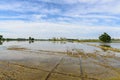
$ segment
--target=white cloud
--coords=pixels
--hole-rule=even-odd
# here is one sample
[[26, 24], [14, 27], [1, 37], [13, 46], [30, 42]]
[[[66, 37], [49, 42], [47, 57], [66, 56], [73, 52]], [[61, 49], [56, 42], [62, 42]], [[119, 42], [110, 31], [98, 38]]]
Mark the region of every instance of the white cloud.
[[[115, 27], [99, 26], [84, 26], [78, 25], [57, 23], [41, 22], [30, 22], [16, 21], [12, 22], [14, 21], [8, 21], [4, 22], [0, 22], [0, 29], [3, 30], [3, 29], [7, 31], [6, 32], [2, 32], [0, 33], [6, 37], [26, 37], [26, 38], [30, 36], [37, 38], [45, 38], [60, 37], [76, 38], [97, 38], [100, 34], [104, 32], [108, 32], [110, 35], [114, 35], [115, 36], [113, 37], [118, 37], [120, 34], [115, 35], [114, 34], [119, 33], [120, 29], [119, 27]], [[110, 34], [111, 32], [112, 34]]]
[[5, 18], [3, 19], [7, 18], [10, 19], [21, 18], [25, 18], [27, 16], [23, 15], [14, 16], [10, 16], [6, 15], [8, 16], [0, 16], [0, 18]]
[[76, 15], [69, 13], [71, 14], [63, 14], [66, 16], [76, 18], [97, 18], [110, 19], [120, 19], [119, 17], [110, 15], [100, 14], [88, 14], [80, 15]]
[[[0, 10], [6, 10], [15, 11], [19, 13], [19, 12], [22, 13], [34, 12], [39, 14], [40, 15], [44, 15], [42, 14], [46, 15], [48, 14], [57, 15], [55, 14], [60, 15], [72, 17], [85, 18], [93, 17], [94, 19], [94, 17], [99, 18], [118, 18], [113, 16], [108, 15], [104, 15], [104, 14], [108, 13], [112, 15], [116, 14], [120, 14], [120, 8], [119, 10], [120, 6], [120, 1], [116, 0], [100, 0], [102, 1], [96, 0], [59, 0], [61, 1], [55, 0], [43, 0], [42, 1], [47, 2], [60, 3], [62, 4], [66, 3], [70, 4], [74, 4], [76, 5], [72, 5], [68, 7], [68, 5], [64, 6], [66, 5], [60, 5], [64, 7], [60, 8], [62, 7], [54, 7], [54, 5], [48, 6], [45, 5], [47, 4], [39, 3], [41, 4], [26, 2], [28, 1], [14, 2], [3, 4], [0, 5]], [[90, 15], [87, 13], [101, 13], [101, 15]], [[82, 3], [87, 3], [85, 4], [80, 4]], [[90, 3], [94, 3], [95, 4], [90, 4]], [[62, 9], [65, 9], [63, 12]], [[35, 15], [34, 13], [33, 15]], [[27, 14], [26, 15], [27, 17]]]
[[22, 1], [18, 2], [13, 2], [2, 4], [0, 4], [0, 10], [7, 10], [14, 11], [22, 13], [30, 12], [43, 13], [48, 13], [52, 14], [60, 12], [61, 11], [57, 8], [54, 8], [48, 9], [48, 6], [45, 6], [45, 4], [41, 3], [40, 4], [32, 2], [26, 1]]
[[[120, 34], [118, 34], [115, 33], [117, 32], [119, 33], [120, 29], [119, 27], [114, 27], [117, 25], [105, 26], [101, 26], [93, 23], [99, 22], [98, 19], [102, 19], [107, 22], [105, 23], [104, 24], [104, 25], [113, 23], [112, 22], [112, 21], [116, 22], [120, 20], [119, 16], [120, 12], [120, 1], [118, 0], [58, 0], [39, 0], [21, 1], [17, 2], [17, 0], [15, 2], [5, 3], [0, 5], [0, 10], [2, 11], [6, 11], [11, 12], [11, 14], [10, 14], [6, 12], [5, 14], [7, 15], [1, 14], [0, 17], [2, 20], [2, 18], [6, 19], [8, 18], [12, 20], [6, 21], [0, 20], [0, 28], [1, 30], [5, 30], [5, 32], [1, 32], [4, 36], [9, 37], [9, 36], [14, 37], [25, 37], [32, 36], [37, 38], [39, 37], [40, 38], [59, 37], [67, 37], [82, 38], [85, 36], [87, 37], [85, 38], [94, 37], [96, 38], [100, 33], [105, 32], [112, 33], [111, 35], [118, 37]], [[14, 20], [14, 21], [11, 19], [15, 19], [20, 18], [31, 20], [29, 21], [24, 21]], [[42, 1], [47, 3], [43, 3], [41, 2], [35, 3], [35, 1]], [[93, 24], [93, 26], [88, 26], [89, 24]], [[12, 11], [13, 11], [14, 14], [12, 14]], [[55, 4], [50, 4], [53, 3]], [[42, 19], [45, 18], [47, 19]]]
[[40, 1], [51, 3], [62, 4], [71, 4], [84, 3], [90, 4], [99, 3], [109, 3], [115, 1], [119, 1], [117, 0], [59, 0], [61, 1], [55, 0], [37, 0]]

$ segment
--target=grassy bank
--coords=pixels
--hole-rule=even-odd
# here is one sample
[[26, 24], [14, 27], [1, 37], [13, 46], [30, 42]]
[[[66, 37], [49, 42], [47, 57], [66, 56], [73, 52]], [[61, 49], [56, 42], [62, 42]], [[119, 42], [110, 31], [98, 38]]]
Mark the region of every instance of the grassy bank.
[[109, 47], [102, 46], [98, 46], [94, 44], [88, 44], [88, 45], [100, 48], [104, 50], [110, 50], [116, 52], [120, 52], [120, 49]]

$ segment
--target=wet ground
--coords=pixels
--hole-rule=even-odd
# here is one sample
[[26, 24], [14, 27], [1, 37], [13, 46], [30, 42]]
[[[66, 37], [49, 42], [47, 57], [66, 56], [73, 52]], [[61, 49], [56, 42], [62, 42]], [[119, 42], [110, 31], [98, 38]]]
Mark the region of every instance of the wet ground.
[[[19, 45], [9, 45], [4, 49], [0, 51], [0, 80], [120, 80], [120, 60], [119, 56], [117, 56], [115, 52], [109, 51], [104, 52], [100, 49], [96, 48], [93, 48], [96, 50], [89, 52], [88, 52], [80, 48], [81, 49], [69, 49], [65, 51], [56, 50], [42, 50], [38, 48], [37, 50], [27, 47]], [[83, 43], [80, 45], [85, 45], [88, 47], [92, 47], [87, 45]]]

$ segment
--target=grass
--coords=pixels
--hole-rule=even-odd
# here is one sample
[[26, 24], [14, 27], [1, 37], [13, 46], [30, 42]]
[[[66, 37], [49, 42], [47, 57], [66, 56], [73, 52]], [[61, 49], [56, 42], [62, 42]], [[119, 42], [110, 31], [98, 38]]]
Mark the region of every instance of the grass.
[[100, 48], [104, 50], [109, 50], [117, 52], [120, 52], [120, 49], [109, 47], [102, 46], [98, 46], [94, 44], [88, 44], [88, 45]]

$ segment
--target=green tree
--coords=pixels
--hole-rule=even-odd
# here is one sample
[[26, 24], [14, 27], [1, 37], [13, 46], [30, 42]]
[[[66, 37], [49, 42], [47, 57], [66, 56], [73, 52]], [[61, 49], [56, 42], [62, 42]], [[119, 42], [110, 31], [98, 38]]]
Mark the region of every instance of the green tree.
[[29, 37], [29, 41], [30, 40], [33, 38]]
[[104, 33], [99, 36], [99, 40], [101, 40], [103, 42], [111, 42], [111, 36], [104, 32]]
[[3, 38], [2, 34], [1, 36], [0, 34], [0, 40], [4, 39]]
[[34, 38], [30, 37], [29, 36], [29, 40], [34, 41]]
[[55, 37], [52, 38], [53, 41], [57, 41], [58, 39]]

